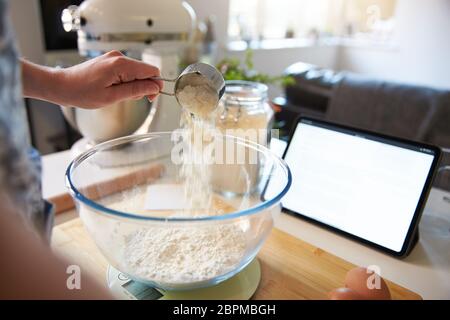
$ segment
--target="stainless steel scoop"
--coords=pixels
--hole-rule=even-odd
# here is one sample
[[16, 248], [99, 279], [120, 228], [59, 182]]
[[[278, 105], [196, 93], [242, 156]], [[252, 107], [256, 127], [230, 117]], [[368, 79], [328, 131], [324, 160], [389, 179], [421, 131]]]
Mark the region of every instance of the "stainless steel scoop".
[[169, 79], [161, 77], [153, 77], [149, 79], [156, 80], [160, 80], [168, 82], [174, 82], [174, 92], [168, 92], [160, 91], [160, 93], [171, 96], [175, 96], [178, 101], [177, 93], [181, 90], [187, 85], [197, 86], [206, 84], [215, 91], [217, 92], [219, 101], [223, 95], [225, 91], [225, 81], [221, 73], [214, 66], [204, 63], [194, 63], [185, 68], [181, 74], [177, 78], [173, 79]]

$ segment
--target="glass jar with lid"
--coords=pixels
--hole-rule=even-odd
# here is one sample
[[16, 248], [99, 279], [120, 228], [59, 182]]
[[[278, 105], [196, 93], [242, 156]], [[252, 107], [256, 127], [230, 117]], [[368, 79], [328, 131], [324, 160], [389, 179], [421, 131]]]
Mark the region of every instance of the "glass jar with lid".
[[216, 127], [222, 131], [222, 133], [237, 136], [267, 146], [270, 140], [270, 134], [273, 123], [274, 113], [268, 102], [267, 97], [268, 86], [260, 83], [245, 81], [227, 81], [224, 95], [220, 101], [218, 106], [216, 118]]
[[[258, 83], [245, 81], [227, 81], [225, 92], [219, 103], [216, 113], [216, 128], [223, 134], [235, 136], [241, 138], [266, 146], [270, 143], [271, 131], [274, 115], [273, 111], [267, 100], [267, 93], [268, 89], [266, 85]], [[212, 184], [216, 189], [226, 190], [230, 194], [250, 194], [259, 187], [261, 179], [261, 159], [250, 149], [246, 150], [239, 157], [239, 151], [236, 144], [236, 150], [231, 151], [224, 146], [225, 162], [223, 165], [212, 165], [212, 174], [211, 178]]]

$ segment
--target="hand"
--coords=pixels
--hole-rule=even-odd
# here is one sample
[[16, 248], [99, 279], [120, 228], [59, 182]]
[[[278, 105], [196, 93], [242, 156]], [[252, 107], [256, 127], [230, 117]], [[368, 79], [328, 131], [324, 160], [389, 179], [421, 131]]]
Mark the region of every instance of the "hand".
[[146, 96], [151, 100], [155, 99], [163, 87], [162, 81], [150, 80], [150, 77], [160, 76], [160, 70], [156, 67], [127, 57], [117, 51], [112, 51], [103, 55], [66, 69], [53, 69], [37, 66], [27, 62], [23, 61], [23, 80], [24, 94], [27, 96], [49, 101], [62, 105], [86, 108], [97, 108], [121, 101], [142, 98]]

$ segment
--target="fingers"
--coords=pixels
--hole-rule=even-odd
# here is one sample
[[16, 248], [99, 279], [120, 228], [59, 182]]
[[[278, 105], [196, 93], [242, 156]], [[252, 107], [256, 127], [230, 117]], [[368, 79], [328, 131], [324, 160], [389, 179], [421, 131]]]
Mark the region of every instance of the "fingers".
[[158, 94], [154, 94], [156, 95], [144, 96], [140, 96], [132, 97], [131, 100], [139, 100], [145, 98], [147, 98], [149, 102], [154, 102], [154, 101], [158, 96]]
[[159, 80], [150, 80], [149, 78], [160, 76], [160, 70], [156, 67], [138, 60], [131, 59], [125, 56], [119, 51], [111, 51], [103, 55], [103, 60], [107, 63], [105, 65], [110, 72], [105, 73], [107, 77], [110, 77], [107, 87], [108, 93], [108, 100], [115, 102], [130, 99], [134, 100], [146, 96], [151, 101], [155, 99], [163, 88], [163, 81]]
[[113, 51], [110, 51], [106, 53], [105, 52], [105, 56], [109, 57], [120, 56], [124, 56], [120, 51], [116, 50], [111, 50]]
[[158, 85], [159, 89], [160, 92], [164, 87], [164, 82], [161, 80], [152, 80]]
[[113, 101], [121, 101], [129, 99], [133, 99], [137, 97], [149, 96], [150, 97], [155, 97], [159, 94], [160, 88], [156, 82], [151, 80], [137, 80], [133, 81], [114, 85], [108, 88], [109, 92], [108, 93], [110, 97]]
[[[112, 55], [110, 59], [111, 59], [112, 63], [112, 67], [114, 74], [115, 78], [120, 80], [120, 82], [130, 82], [136, 80], [142, 80], [160, 76], [160, 72], [159, 68], [149, 64], [120, 55], [121, 56]], [[153, 80], [159, 88], [159, 92], [163, 87], [163, 82], [160, 80]], [[117, 81], [114, 82], [117, 83]]]
[[153, 102], [156, 98], [158, 95], [150, 95], [147, 97], [150, 102]]

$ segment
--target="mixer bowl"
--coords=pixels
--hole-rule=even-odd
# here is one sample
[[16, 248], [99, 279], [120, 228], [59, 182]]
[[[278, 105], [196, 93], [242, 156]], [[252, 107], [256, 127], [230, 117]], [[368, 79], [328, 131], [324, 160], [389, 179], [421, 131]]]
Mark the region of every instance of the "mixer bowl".
[[71, 126], [78, 131], [91, 142], [94, 144], [105, 141], [132, 134], [143, 124], [149, 114], [151, 108], [151, 104], [146, 97], [138, 100], [128, 100], [119, 102], [100, 109], [86, 109], [61, 106], [62, 113]]
[[[161, 198], [155, 195], [151, 196], [150, 188], [161, 188], [167, 192], [160, 197], [167, 197], [175, 204], [181, 194], [175, 190], [185, 182], [181, 172], [182, 165], [175, 159], [179, 153], [179, 142], [173, 133], [165, 132], [129, 136], [102, 143], [80, 155], [69, 166], [66, 173], [66, 182], [86, 229], [110, 264], [134, 280], [165, 290], [185, 290], [211, 286], [230, 278], [249, 264], [256, 256], [271, 231], [274, 219], [281, 211], [280, 201], [290, 187], [291, 175], [286, 163], [265, 147], [235, 137], [218, 135], [216, 140], [236, 150], [245, 150], [244, 154], [255, 153], [257, 157], [240, 158], [233, 166], [228, 165], [233, 157], [228, 157], [222, 171], [217, 169], [221, 167], [220, 160], [204, 166], [214, 165], [210, 178], [215, 203], [219, 205], [213, 209], [205, 209], [203, 214], [197, 214], [184, 210], [148, 208]], [[238, 183], [248, 183], [247, 193], [236, 194], [227, 189], [230, 183], [220, 183], [230, 179], [227, 170], [231, 170], [232, 178]], [[255, 177], [249, 177], [248, 167], [252, 176], [257, 174], [258, 184], [255, 188]], [[241, 180], [238, 176], [236, 166], [240, 166]], [[253, 159], [257, 159], [258, 171], [254, 167]]]

